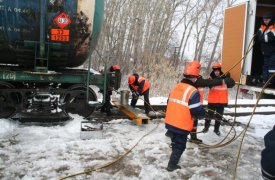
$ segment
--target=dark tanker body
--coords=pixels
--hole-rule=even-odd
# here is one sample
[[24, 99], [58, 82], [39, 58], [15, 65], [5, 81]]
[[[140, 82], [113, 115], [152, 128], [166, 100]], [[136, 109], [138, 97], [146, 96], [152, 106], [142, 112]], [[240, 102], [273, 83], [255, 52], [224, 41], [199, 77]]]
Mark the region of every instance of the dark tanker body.
[[[94, 0], [79, 1], [75, 0], [0, 0], [0, 48], [0, 63], [15, 64], [25, 67], [33, 67], [33, 61], [35, 54], [33, 47], [35, 46], [37, 42], [44, 41], [46, 48], [49, 44], [49, 50], [45, 49], [45, 53], [49, 53], [49, 69], [52, 69], [68, 67], [76, 67], [83, 64], [88, 58], [90, 43], [94, 48], [99, 34], [101, 19], [103, 15], [103, 10], [101, 6], [100, 1], [96, 1], [96, 9], [92, 7]], [[94, 32], [92, 27], [93, 10], [97, 11], [96, 23], [98, 23], [94, 28]], [[60, 35], [56, 35], [52, 30], [67, 31], [69, 34]], [[41, 29], [41, 13], [44, 16]], [[86, 12], [81, 9], [83, 7], [87, 8]], [[84, 6], [91, 5], [90, 9]], [[42, 35], [40, 30], [44, 31]], [[92, 37], [91, 36], [92, 31], [94, 33]], [[44, 38], [41, 40], [41, 35]]]
[[76, 68], [84, 63], [90, 56], [96, 45], [103, 20], [104, 6], [104, 0], [0, 0], [0, 105], [0, 118], [10, 117], [16, 113], [20, 113], [22, 117], [29, 116], [44, 117], [48, 117], [49, 113], [56, 115], [69, 112], [87, 116], [93, 112], [95, 107], [89, 105], [88, 101], [97, 101], [96, 93], [88, 85], [95, 85], [102, 89], [106, 88], [106, 82], [112, 82], [118, 86], [119, 82], [113, 82], [117, 79], [114, 73], [107, 76], [99, 74], [94, 74], [88, 70]]

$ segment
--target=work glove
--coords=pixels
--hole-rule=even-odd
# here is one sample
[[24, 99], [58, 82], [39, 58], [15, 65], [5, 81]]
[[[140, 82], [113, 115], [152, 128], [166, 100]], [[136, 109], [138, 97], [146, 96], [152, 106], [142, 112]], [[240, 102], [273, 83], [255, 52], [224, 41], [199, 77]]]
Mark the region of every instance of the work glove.
[[132, 93], [133, 99], [138, 99], [139, 95], [139, 93], [138, 92], [134, 92]]
[[231, 88], [235, 86], [235, 82], [232, 78], [228, 77], [227, 76], [224, 80], [224, 81], [229, 89], [230, 88]]
[[228, 71], [226, 74], [222, 74], [221, 77], [223, 79], [229, 77], [230, 77], [230, 73]]

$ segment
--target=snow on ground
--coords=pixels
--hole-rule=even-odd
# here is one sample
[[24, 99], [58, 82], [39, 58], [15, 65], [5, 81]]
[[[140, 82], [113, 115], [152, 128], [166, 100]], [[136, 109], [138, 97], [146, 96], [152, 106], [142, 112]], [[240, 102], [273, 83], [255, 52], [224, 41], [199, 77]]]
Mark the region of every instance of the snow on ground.
[[[125, 119], [117, 119], [104, 124], [103, 131], [103, 139], [94, 139], [84, 140], [80, 139], [80, 122], [85, 120], [82, 117], [70, 114], [74, 118], [62, 125], [51, 125], [45, 126], [20, 123], [5, 119], [0, 119], [0, 179], [6, 180], [15, 179], [29, 180], [46, 179], [58, 179], [67, 175], [84, 171], [85, 169], [92, 168], [103, 165], [116, 159], [137, 143], [140, 138], [155, 128], [155, 130], [144, 138], [126, 157], [111, 166], [89, 174], [79, 176], [71, 179], [125, 179], [133, 180], [142, 179], [147, 180], [158, 179], [179, 179], [202, 180], [231, 179], [234, 172], [234, 166], [238, 151], [240, 138], [227, 146], [219, 148], [200, 148], [197, 144], [188, 143], [186, 151], [183, 154], [179, 164], [183, 169], [171, 172], [165, 170], [171, 151], [170, 146], [170, 139], [164, 135], [166, 131], [163, 122], [163, 118], [159, 121], [155, 120], [151, 123], [146, 125], [137, 125], [132, 121]], [[263, 137], [272, 128], [275, 123], [275, 115], [255, 115], [252, 120], [251, 125], [246, 135], [238, 166], [236, 179], [245, 180], [261, 179], [260, 161], [261, 150], [264, 148]], [[206, 144], [216, 144], [222, 140], [228, 132], [231, 127], [225, 125], [221, 127], [221, 138], [213, 133], [213, 126], [206, 135], [202, 133], [198, 134], [199, 138], [203, 139]], [[152, 104], [161, 104], [166, 102], [166, 98], [152, 99]], [[238, 117], [236, 121], [246, 124], [250, 117]], [[235, 126], [238, 135], [242, 131], [244, 126]], [[204, 121], [199, 121], [199, 132], [203, 127]], [[227, 116], [228, 120], [234, 118]]]

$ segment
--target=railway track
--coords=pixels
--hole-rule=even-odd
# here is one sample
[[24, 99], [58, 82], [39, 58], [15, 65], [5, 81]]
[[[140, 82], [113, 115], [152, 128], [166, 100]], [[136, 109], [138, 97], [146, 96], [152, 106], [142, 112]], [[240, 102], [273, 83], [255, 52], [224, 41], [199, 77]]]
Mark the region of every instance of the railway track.
[[[233, 104], [228, 105], [225, 109], [224, 115], [233, 116], [249, 116], [253, 110], [254, 104], [241, 104], [241, 103], [237, 105], [237, 112], [235, 114], [235, 105]], [[107, 121], [114, 119], [127, 119], [128, 117], [121, 112], [116, 108], [115, 107], [112, 109], [112, 113], [113, 112], [111, 116], [106, 116], [106, 114], [98, 111], [96, 111], [87, 119], [92, 119], [96, 120]], [[264, 115], [270, 115], [275, 114], [275, 104], [269, 103], [271, 104], [258, 104], [257, 108], [258, 108], [262, 108], [258, 110], [253, 114]], [[151, 105], [153, 109], [157, 112], [157, 115], [154, 115], [154, 113], [150, 113], [149, 116], [152, 119], [165, 117], [165, 113], [166, 105]], [[139, 105], [136, 107], [143, 110], [143, 106]], [[245, 108], [240, 111], [238, 108]], [[269, 107], [265, 109], [264, 108], [264, 107]], [[272, 107], [274, 108], [269, 108]]]
[[[111, 116], [107, 116], [106, 113], [103, 113], [97, 110], [90, 115], [90, 116], [86, 118], [89, 120], [94, 120], [98, 121], [107, 122], [116, 119], [128, 119], [130, 118], [117, 108], [113, 106]], [[237, 107], [237, 111], [235, 114], [235, 105], [229, 103], [228, 107], [225, 108], [224, 115], [233, 116], [231, 117], [238, 116], [236, 117], [243, 116], [249, 116], [253, 110], [254, 104], [238, 104]], [[275, 114], [275, 104], [269, 103], [271, 104], [260, 104], [258, 105], [255, 113], [254, 114], [266, 115], [270, 115]], [[165, 116], [166, 105], [151, 105], [154, 110], [157, 114], [153, 113], [153, 112], [148, 115], [149, 118], [152, 119], [160, 118], [164, 118]], [[30, 118], [24, 118], [24, 116], [23, 116], [19, 118], [15, 116], [12, 119], [24, 122], [41, 122], [41, 117], [40, 115], [39, 118], [34, 117]], [[68, 116], [64, 116], [64, 118], [60, 118], [54, 119], [46, 117], [42, 119], [48, 119], [44, 121], [42, 121], [46, 123], [51, 122], [64, 122], [68, 120], [69, 119], [71, 119], [69, 115]], [[135, 108], [143, 109], [143, 106], [139, 105]], [[206, 104], [205, 107], [207, 107]]]

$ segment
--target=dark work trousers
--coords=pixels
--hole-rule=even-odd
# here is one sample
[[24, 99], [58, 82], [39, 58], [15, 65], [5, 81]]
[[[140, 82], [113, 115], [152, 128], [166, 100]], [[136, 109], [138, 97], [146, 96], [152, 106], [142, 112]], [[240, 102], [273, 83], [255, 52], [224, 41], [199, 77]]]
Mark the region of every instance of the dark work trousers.
[[109, 115], [111, 114], [111, 107], [112, 107], [111, 103], [111, 99], [112, 91], [111, 90], [107, 90], [106, 92], [105, 99], [106, 97], [104, 105], [101, 107], [101, 112], [106, 112], [108, 116]]
[[193, 118], [194, 122], [193, 130], [197, 130], [198, 120], [197, 118]]
[[187, 138], [187, 137], [189, 133], [184, 134], [180, 134], [172, 132], [171, 131], [172, 135], [171, 139], [172, 143], [172, 152], [170, 157], [169, 164], [170, 166], [177, 165], [182, 154], [186, 148]]
[[[224, 111], [224, 105], [222, 105], [214, 104], [216, 105], [208, 104], [208, 110], [209, 108], [208, 114], [208, 118], [210, 119], [206, 119], [205, 123], [205, 127], [209, 127], [211, 122], [211, 119], [216, 119], [214, 127], [214, 131], [216, 132], [220, 130], [219, 129], [221, 122]], [[216, 112], [218, 113], [215, 113]]]
[[[264, 59], [263, 72], [263, 81], [265, 82], [269, 79], [270, 75], [270, 74], [275, 73], [275, 53], [271, 55], [264, 55]], [[275, 83], [274, 79], [273, 82], [271, 81], [272, 84], [274, 81]]]
[[[149, 92], [149, 89], [146, 91], [142, 94], [140, 94], [144, 96], [144, 105], [146, 115], [148, 112], [149, 114], [150, 108], [149, 93]], [[134, 107], [135, 107], [138, 100], [138, 97], [134, 98], [132, 98], [131, 102], [131, 106]]]
[[192, 140], [193, 139], [197, 139], [197, 133], [196, 135], [197, 130], [198, 120], [195, 116], [193, 119], [194, 121], [194, 125], [192, 130], [190, 134]]
[[275, 125], [272, 130], [267, 133], [264, 137], [264, 139], [265, 149], [262, 151], [261, 156], [261, 161], [262, 173], [263, 179], [267, 179], [274, 180], [275, 178], [275, 165], [274, 167], [275, 161]]

